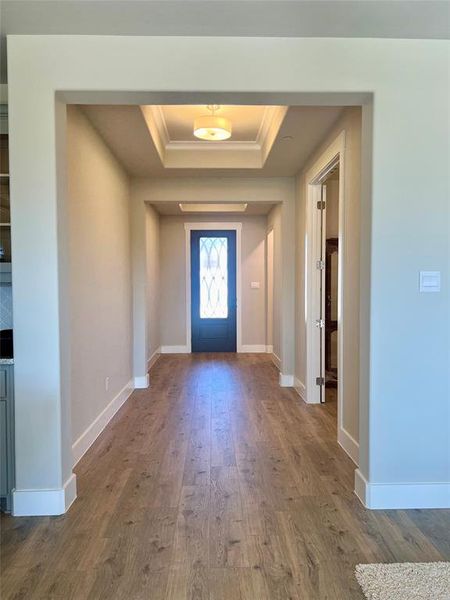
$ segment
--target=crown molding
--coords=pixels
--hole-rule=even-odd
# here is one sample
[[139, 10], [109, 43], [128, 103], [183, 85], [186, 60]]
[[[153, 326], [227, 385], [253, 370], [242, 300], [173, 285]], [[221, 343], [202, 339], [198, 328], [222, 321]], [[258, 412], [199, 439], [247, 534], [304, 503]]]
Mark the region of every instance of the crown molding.
[[143, 105], [141, 110], [149, 132], [154, 143], [162, 164], [166, 168], [215, 168], [243, 168], [259, 169], [263, 168], [275, 141], [287, 111], [288, 106], [266, 106], [257, 136], [255, 141], [232, 141], [208, 142], [193, 140], [171, 140], [162, 107], [158, 105]]
[[149, 132], [155, 145], [155, 147], [162, 163], [165, 167], [166, 152], [166, 148], [170, 140], [167, 128], [161, 106], [157, 105], [141, 105], [140, 108], [147, 126]]
[[261, 157], [262, 165], [264, 166], [270, 152], [280, 129], [284, 119], [288, 110], [288, 106], [266, 106], [263, 117], [256, 141], [261, 146]]

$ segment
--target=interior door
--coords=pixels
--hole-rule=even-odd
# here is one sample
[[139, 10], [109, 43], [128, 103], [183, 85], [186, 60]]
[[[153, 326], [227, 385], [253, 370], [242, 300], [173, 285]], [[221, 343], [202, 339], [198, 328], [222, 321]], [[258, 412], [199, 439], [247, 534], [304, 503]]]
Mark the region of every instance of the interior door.
[[236, 232], [225, 230], [196, 230], [191, 232], [191, 338], [192, 352], [236, 352]]

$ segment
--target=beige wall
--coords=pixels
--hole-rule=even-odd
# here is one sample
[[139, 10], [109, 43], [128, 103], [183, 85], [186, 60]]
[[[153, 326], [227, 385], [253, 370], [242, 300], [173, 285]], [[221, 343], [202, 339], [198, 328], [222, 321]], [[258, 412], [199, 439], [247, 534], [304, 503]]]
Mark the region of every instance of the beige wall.
[[273, 231], [273, 263], [274, 267], [273, 276], [273, 294], [272, 299], [273, 303], [272, 338], [273, 353], [278, 363], [281, 361], [281, 318], [282, 296], [281, 292], [282, 288], [282, 255], [281, 232], [282, 223], [281, 218], [281, 204], [277, 204], [269, 213], [267, 219], [267, 229]]
[[274, 234], [273, 229], [268, 229], [266, 237], [266, 317], [266, 344], [273, 349], [273, 320], [274, 310], [273, 305], [274, 283]]
[[[69, 106], [67, 125], [69, 229], [70, 253], [71, 351], [71, 390], [72, 442], [76, 441], [108, 404], [129, 382], [132, 377], [131, 323], [132, 315], [131, 281], [129, 190], [128, 177], [79, 108]], [[105, 380], [109, 376], [109, 390], [105, 391]]]
[[146, 207], [146, 240], [147, 262], [147, 310], [148, 314], [147, 329], [147, 336], [148, 358], [149, 360], [160, 347], [160, 303], [159, 299], [160, 293], [160, 231], [159, 215], [152, 206], [147, 204]]
[[333, 179], [326, 182], [326, 239], [338, 237], [339, 231], [339, 179]]
[[[186, 345], [186, 241], [184, 223], [209, 221], [222, 222], [242, 222], [241, 259], [242, 303], [242, 345], [266, 345], [266, 326], [265, 303], [266, 299], [265, 278], [265, 252], [266, 216], [209, 216], [180, 217], [174, 216], [161, 216], [160, 223], [161, 291], [160, 295], [161, 315], [161, 346]], [[260, 289], [250, 289], [251, 281], [260, 281]]]
[[306, 188], [305, 173], [309, 169], [341, 131], [345, 130], [345, 217], [344, 221], [345, 237], [345, 246], [343, 250], [345, 274], [344, 301], [345, 307], [344, 315], [345, 323], [344, 346], [344, 372], [340, 374], [344, 382], [344, 398], [342, 398], [342, 420], [344, 429], [357, 441], [359, 440], [359, 313], [360, 197], [361, 147], [361, 111], [359, 107], [347, 108], [336, 125], [314, 154], [310, 158], [297, 178], [296, 228], [297, 238], [296, 265], [296, 357], [295, 370], [296, 376], [301, 382], [306, 383], [306, 335], [305, 312], [305, 214]]

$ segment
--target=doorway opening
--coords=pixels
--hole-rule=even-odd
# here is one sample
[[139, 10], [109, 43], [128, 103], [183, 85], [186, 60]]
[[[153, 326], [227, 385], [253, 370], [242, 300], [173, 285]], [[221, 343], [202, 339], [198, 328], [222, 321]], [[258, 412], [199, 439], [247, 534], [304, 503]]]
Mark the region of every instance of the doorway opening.
[[342, 304], [343, 300], [341, 251], [343, 235], [343, 209], [342, 182], [339, 176], [342, 159], [338, 153], [317, 175], [310, 188], [310, 201], [312, 238], [311, 261], [309, 272], [312, 284], [310, 291], [310, 308], [308, 316], [310, 336], [308, 349], [309, 365], [308, 375], [310, 384], [309, 402], [314, 403], [337, 402], [338, 422], [342, 413], [339, 401], [342, 396]]
[[308, 188], [307, 220], [308, 258], [306, 266], [308, 286], [307, 293], [307, 402], [312, 403], [336, 402], [338, 434], [342, 428], [343, 414], [342, 404], [344, 385], [343, 369], [344, 311], [344, 263], [343, 259], [344, 237], [344, 174], [345, 134], [343, 131], [328, 148], [307, 174]]
[[339, 328], [338, 324], [339, 304], [339, 159], [337, 156], [318, 179], [316, 193], [317, 199], [315, 207], [317, 211], [316, 228], [317, 247], [316, 266], [316, 284], [317, 292], [314, 310], [317, 316], [315, 321], [318, 337], [317, 352], [318, 374], [315, 380], [318, 392], [318, 399], [320, 403], [331, 402], [337, 402], [338, 388], [338, 344]]
[[324, 375], [325, 380], [324, 393], [322, 397], [322, 402], [337, 402], [337, 389], [339, 376], [338, 359], [338, 300], [339, 278], [339, 163], [329, 174], [322, 185], [325, 189], [326, 203], [324, 210], [326, 217], [322, 225], [322, 234], [325, 244], [325, 255], [324, 286], [322, 291], [324, 298]]

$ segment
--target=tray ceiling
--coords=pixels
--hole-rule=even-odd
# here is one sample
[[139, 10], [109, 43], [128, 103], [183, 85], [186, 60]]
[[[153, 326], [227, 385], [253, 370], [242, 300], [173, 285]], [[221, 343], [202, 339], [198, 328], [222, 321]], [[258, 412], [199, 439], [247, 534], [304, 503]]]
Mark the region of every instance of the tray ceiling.
[[233, 135], [230, 140], [219, 142], [207, 142], [196, 140], [192, 132], [193, 119], [198, 114], [204, 114], [206, 106], [178, 106], [86, 105], [81, 108], [129, 174], [136, 177], [211, 176], [275, 177], [280, 176], [292, 176], [298, 173], [307, 159], [324, 137], [340, 115], [343, 107], [224, 106], [220, 109], [233, 121]]
[[181, 105], [173, 106], [150, 105], [141, 107], [145, 121], [163, 166], [167, 168], [195, 168], [200, 165], [205, 169], [254, 168], [258, 169], [263, 167], [271, 150], [288, 109], [284, 106], [220, 106], [216, 112], [216, 116], [228, 118], [232, 124], [232, 137], [225, 141], [201, 141], [194, 137], [193, 128], [194, 120], [198, 117], [209, 114], [206, 106]]

